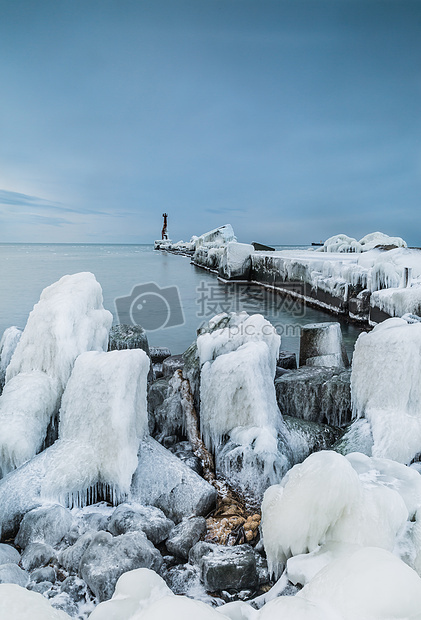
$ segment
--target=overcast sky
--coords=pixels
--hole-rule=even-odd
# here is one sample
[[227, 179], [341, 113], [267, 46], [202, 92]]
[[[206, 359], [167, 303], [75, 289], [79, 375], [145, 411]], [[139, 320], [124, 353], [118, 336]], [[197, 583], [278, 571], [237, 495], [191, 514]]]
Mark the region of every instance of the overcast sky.
[[94, 242], [147, 243], [160, 236], [162, 211], [169, 213], [169, 232], [173, 240], [186, 239], [224, 223], [231, 223], [240, 240], [283, 244], [310, 243], [341, 232], [357, 238], [376, 230], [403, 237], [412, 245], [421, 245], [421, 1], [400, 0], [188, 0], [0, 0], [0, 242]]

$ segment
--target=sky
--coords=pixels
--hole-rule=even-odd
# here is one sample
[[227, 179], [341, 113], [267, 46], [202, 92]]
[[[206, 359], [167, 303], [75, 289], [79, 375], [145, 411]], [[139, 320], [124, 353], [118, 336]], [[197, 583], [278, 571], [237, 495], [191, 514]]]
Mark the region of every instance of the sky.
[[358, 239], [375, 230], [402, 237], [411, 245], [421, 246], [421, 0], [0, 0], [0, 242], [149, 243], [160, 237], [163, 211], [169, 214], [169, 234], [174, 241], [189, 238], [226, 223], [231, 223], [240, 241], [274, 244], [308, 244], [342, 232]]

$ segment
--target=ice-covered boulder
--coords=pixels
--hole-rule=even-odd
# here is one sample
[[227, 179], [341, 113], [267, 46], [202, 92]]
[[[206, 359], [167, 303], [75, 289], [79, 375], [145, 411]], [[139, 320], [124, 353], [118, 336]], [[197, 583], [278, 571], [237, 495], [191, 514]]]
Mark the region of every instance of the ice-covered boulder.
[[177, 557], [187, 560], [190, 549], [206, 534], [206, 521], [204, 517], [194, 517], [189, 519], [185, 519], [176, 526], [172, 532], [166, 543], [167, 550]]
[[108, 528], [111, 533], [116, 536], [132, 531], [143, 531], [149, 540], [156, 545], [161, 543], [167, 539], [174, 526], [173, 522], [165, 516], [161, 510], [152, 506], [143, 506], [135, 504], [120, 504], [115, 510], [111, 517]]
[[0, 566], [0, 584], [16, 584], [20, 586], [25, 587], [29, 580], [29, 576], [27, 572], [21, 568], [16, 564], [12, 563], [7, 563]]
[[226, 280], [248, 280], [250, 275], [251, 263], [250, 255], [255, 251], [252, 245], [243, 243], [229, 242], [226, 246], [222, 255], [219, 266], [219, 275]]
[[43, 567], [56, 560], [57, 554], [51, 545], [39, 542], [28, 543], [22, 555], [21, 562], [24, 569], [30, 571], [40, 567]]
[[162, 564], [162, 556], [142, 531], [137, 532], [131, 532], [115, 537], [107, 532], [98, 532], [81, 558], [79, 569], [80, 575], [88, 585], [100, 601], [104, 601], [112, 597], [118, 578], [125, 572], [138, 568], [148, 568], [158, 572]]
[[20, 526], [19, 531], [15, 539], [15, 544], [24, 550], [28, 544], [36, 542], [45, 543], [54, 546], [60, 542], [70, 529], [73, 521], [71, 512], [60, 505], [56, 504], [50, 506], [40, 507], [28, 512], [23, 519]]
[[354, 238], [349, 237], [343, 234], [335, 235], [326, 240], [322, 247], [316, 250], [320, 252], [346, 252], [359, 253], [368, 251], [378, 247], [389, 249], [402, 247], [406, 248], [407, 246], [406, 242], [401, 237], [392, 237], [380, 232], [374, 232], [366, 235], [358, 241]]
[[112, 327], [109, 334], [109, 350], [140, 349], [144, 350], [149, 356], [149, 348], [147, 335], [145, 330], [140, 325], [133, 325], [119, 324]]
[[23, 331], [15, 326], [11, 326], [5, 330], [0, 341], [0, 395], [4, 385], [7, 366], [8, 366], [19, 341]]
[[410, 463], [421, 450], [421, 323], [408, 324], [404, 319], [392, 318], [378, 325], [369, 333], [362, 333], [356, 343], [354, 353], [351, 384], [353, 411], [356, 416], [365, 418], [370, 422], [373, 439], [372, 456], [389, 458], [404, 463]]
[[19, 564], [20, 560], [20, 555], [18, 551], [13, 547], [11, 545], [0, 543], [0, 565], [10, 563], [14, 563]]
[[62, 394], [72, 371], [75, 360], [83, 352], [93, 350], [99, 351], [106, 350], [108, 342], [108, 333], [112, 320], [112, 314], [103, 308], [102, 289], [91, 272], [65, 276], [42, 292], [40, 299], [30, 314], [25, 328], [20, 338], [6, 371], [6, 381], [0, 400], [0, 474], [4, 475], [31, 458], [42, 448], [50, 421], [58, 411]]
[[[323, 323], [313, 323], [302, 326], [300, 340], [300, 352], [299, 361], [301, 367], [306, 364], [310, 365], [325, 366], [347, 367], [349, 363], [343, 342], [340, 324], [336, 322], [325, 322]], [[317, 358], [320, 358], [318, 362]]]
[[27, 620], [31, 617], [31, 620], [70, 620], [70, 616], [64, 612], [53, 608], [48, 600], [40, 594], [27, 590], [19, 585], [5, 584], [0, 584], [0, 617], [6, 620]]
[[256, 587], [258, 583], [258, 577], [256, 561], [256, 552], [248, 545], [240, 545], [231, 547], [204, 542], [199, 542], [190, 550], [189, 557], [189, 563], [198, 565], [201, 577], [205, 587], [209, 591], [227, 590], [232, 589], [239, 591], [243, 589]]

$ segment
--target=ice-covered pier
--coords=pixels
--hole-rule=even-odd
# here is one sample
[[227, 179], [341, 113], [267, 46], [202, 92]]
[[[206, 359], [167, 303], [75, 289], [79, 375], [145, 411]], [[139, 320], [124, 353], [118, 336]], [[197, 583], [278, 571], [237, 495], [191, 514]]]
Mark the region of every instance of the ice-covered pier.
[[188, 242], [155, 241], [155, 249], [191, 256], [194, 265], [213, 271], [222, 280], [249, 281], [278, 291], [356, 321], [373, 325], [391, 317], [400, 317], [406, 314], [420, 315], [421, 311], [421, 250], [408, 248], [406, 242], [398, 237], [390, 237], [382, 233], [371, 233], [359, 241], [343, 235], [338, 235], [327, 240], [321, 248], [306, 250], [256, 251], [252, 244], [238, 243], [231, 225], [225, 225], [198, 237], [194, 237]]

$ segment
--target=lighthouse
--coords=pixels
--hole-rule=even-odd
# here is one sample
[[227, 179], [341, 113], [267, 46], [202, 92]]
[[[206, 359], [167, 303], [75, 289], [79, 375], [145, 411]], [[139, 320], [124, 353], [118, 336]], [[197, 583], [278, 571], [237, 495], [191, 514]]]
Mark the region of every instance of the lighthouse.
[[168, 215], [167, 213], [163, 213], [164, 223], [163, 221], [162, 236], [162, 240], [168, 240], [167, 225], [167, 221]]

